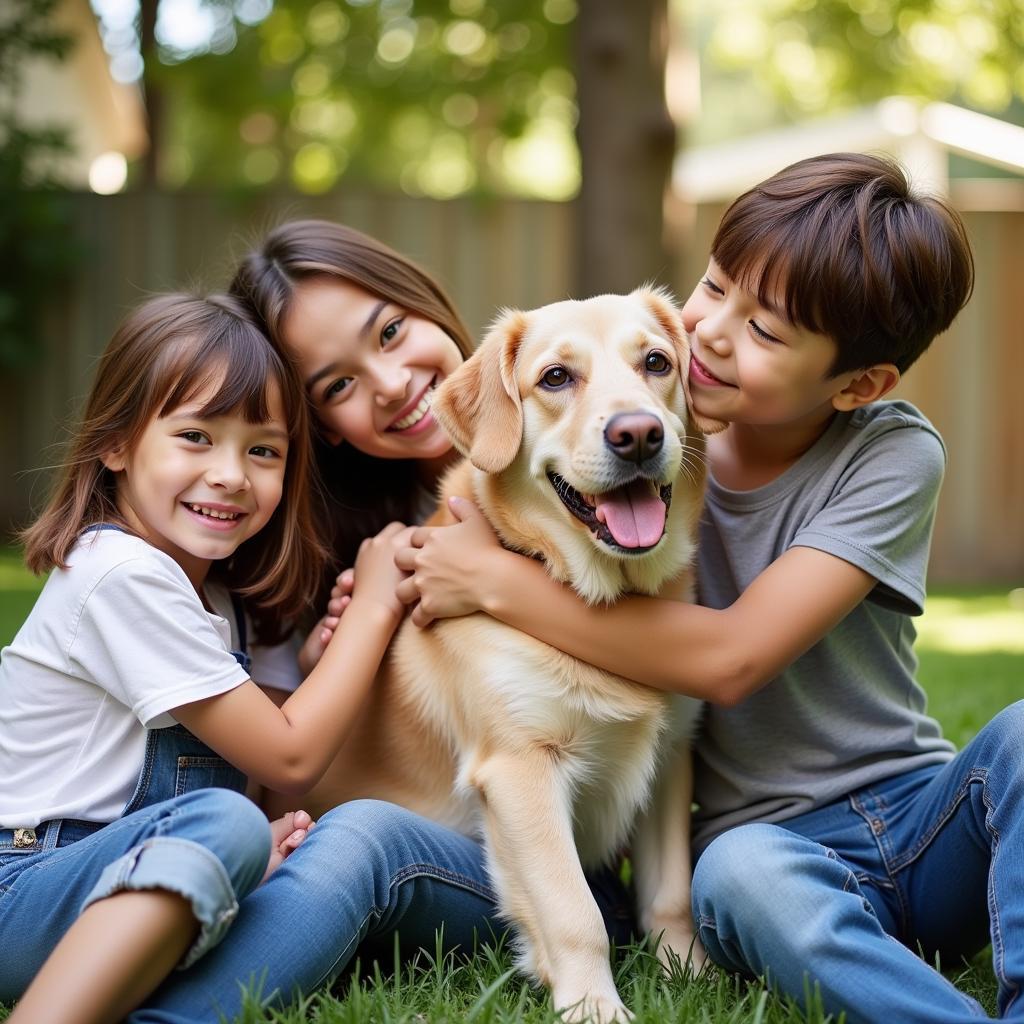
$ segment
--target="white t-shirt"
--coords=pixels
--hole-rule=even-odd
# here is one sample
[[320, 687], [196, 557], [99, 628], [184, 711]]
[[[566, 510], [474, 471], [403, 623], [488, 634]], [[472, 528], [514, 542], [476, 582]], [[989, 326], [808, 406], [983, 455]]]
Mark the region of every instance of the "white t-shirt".
[[[69, 568], [52, 572], [29, 616], [9, 647], [0, 652], [0, 828], [33, 827], [43, 821], [63, 816], [107, 823], [119, 817], [136, 785], [143, 758], [147, 728], [162, 728], [175, 724], [168, 712], [175, 707], [226, 692], [249, 678], [230, 652], [233, 632], [227, 618], [207, 612], [182, 569], [171, 558], [140, 539], [112, 529], [85, 533], [69, 554]], [[260, 666], [254, 663], [252, 677], [271, 686], [285, 682], [287, 658], [278, 648], [263, 649]], [[215, 607], [230, 612], [230, 599], [224, 591], [217, 593]]]

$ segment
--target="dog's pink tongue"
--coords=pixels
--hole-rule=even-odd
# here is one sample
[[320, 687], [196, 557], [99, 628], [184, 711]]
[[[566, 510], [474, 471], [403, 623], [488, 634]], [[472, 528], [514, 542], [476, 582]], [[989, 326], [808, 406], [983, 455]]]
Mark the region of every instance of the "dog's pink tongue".
[[595, 512], [598, 520], [606, 524], [616, 543], [625, 548], [653, 546], [659, 541], [664, 531], [666, 515], [666, 505], [654, 492], [648, 482], [638, 480], [626, 486], [597, 496]]

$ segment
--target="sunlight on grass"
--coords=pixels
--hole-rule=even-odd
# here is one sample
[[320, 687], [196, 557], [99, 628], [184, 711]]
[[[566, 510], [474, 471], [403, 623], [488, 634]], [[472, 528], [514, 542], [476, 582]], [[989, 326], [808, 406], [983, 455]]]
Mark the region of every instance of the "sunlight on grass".
[[20, 562], [20, 558], [8, 557], [8, 553], [4, 553], [4, 557], [0, 561], [0, 592], [27, 592], [36, 593], [41, 589], [42, 581], [28, 572]]
[[918, 648], [958, 653], [1002, 652], [1024, 654], [1024, 588], [1017, 588], [1009, 591], [979, 594], [938, 594], [928, 598], [924, 615], [918, 622]]

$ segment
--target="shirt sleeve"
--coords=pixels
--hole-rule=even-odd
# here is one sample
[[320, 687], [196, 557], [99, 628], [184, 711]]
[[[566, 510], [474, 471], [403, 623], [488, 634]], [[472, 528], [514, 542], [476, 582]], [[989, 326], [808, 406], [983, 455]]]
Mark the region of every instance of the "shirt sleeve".
[[145, 727], [162, 714], [177, 707], [228, 691], [246, 681], [249, 677], [228, 650], [190, 584], [149, 560], [134, 559], [119, 563], [106, 572], [86, 596], [68, 649], [69, 660], [82, 674], [132, 710]]
[[811, 547], [831, 553], [863, 569], [879, 581], [869, 599], [889, 608], [911, 614], [921, 614], [924, 605], [926, 572], [937, 500], [945, 468], [945, 450], [935, 431], [909, 420], [902, 419], [869, 432], [839, 478], [830, 499], [797, 531], [791, 545]]

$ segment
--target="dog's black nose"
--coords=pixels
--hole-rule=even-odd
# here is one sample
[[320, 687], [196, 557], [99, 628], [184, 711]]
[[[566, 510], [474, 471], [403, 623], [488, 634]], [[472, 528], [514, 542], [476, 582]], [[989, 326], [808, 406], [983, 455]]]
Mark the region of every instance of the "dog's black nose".
[[606, 444], [619, 457], [625, 460], [640, 463], [657, 454], [661, 448], [665, 437], [661, 421], [652, 414], [640, 412], [618, 414], [612, 417], [605, 427], [604, 434]]

